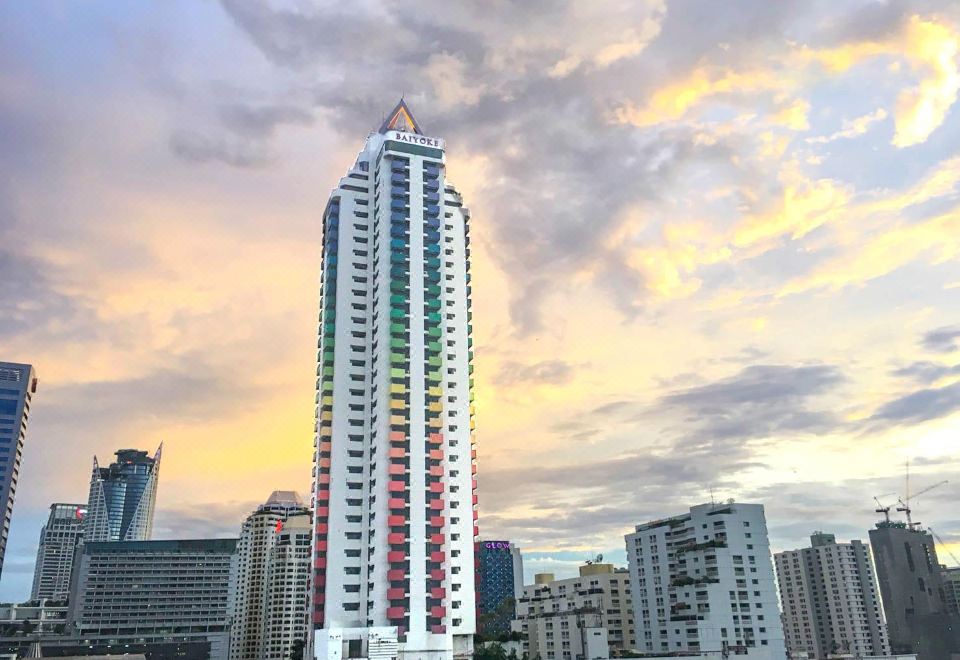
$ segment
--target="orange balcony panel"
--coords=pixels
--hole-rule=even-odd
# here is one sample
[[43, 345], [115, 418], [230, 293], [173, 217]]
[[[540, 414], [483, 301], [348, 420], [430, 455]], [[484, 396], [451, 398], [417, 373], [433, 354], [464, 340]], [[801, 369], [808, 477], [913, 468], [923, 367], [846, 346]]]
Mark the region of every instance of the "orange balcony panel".
[[440, 493], [444, 492], [444, 484], [441, 482], [434, 482], [436, 483], [431, 483], [429, 488], [430, 492], [436, 493]]
[[436, 477], [442, 477], [444, 474], [444, 470], [442, 466], [431, 466], [429, 469], [429, 475]]
[[324, 467], [329, 468], [331, 464], [331, 462], [330, 458], [321, 458], [318, 462], [319, 467]]
[[431, 449], [429, 452], [429, 458], [433, 460], [444, 460], [444, 454], [442, 449]]
[[403, 569], [391, 569], [387, 571], [387, 578], [389, 582], [398, 581], [406, 579], [406, 571]]
[[406, 553], [403, 551], [389, 551], [387, 554], [387, 559], [388, 563], [401, 562], [405, 561], [406, 557]]
[[407, 540], [406, 535], [402, 533], [389, 533], [387, 536], [389, 544], [404, 544]]
[[445, 505], [443, 499], [435, 499], [430, 502], [430, 509], [436, 511], [442, 511]]
[[388, 515], [388, 526], [401, 526], [407, 524], [407, 518], [402, 515]]
[[441, 563], [445, 561], [446, 556], [443, 551], [435, 551], [430, 554], [430, 561], [437, 563]]
[[406, 594], [404, 588], [388, 588], [387, 591], [387, 600], [399, 600], [404, 598]]
[[386, 611], [386, 615], [388, 619], [401, 619], [405, 617], [406, 611], [404, 607], [389, 607]]
[[388, 492], [402, 492], [406, 491], [406, 484], [401, 481], [389, 481], [388, 484]]
[[438, 443], [438, 444], [443, 442], [443, 433], [430, 433], [429, 436], [429, 441], [434, 443]]
[[446, 592], [443, 587], [435, 587], [430, 590], [430, 594], [431, 598], [441, 599], [445, 598]]
[[445, 518], [442, 516], [432, 516], [429, 521], [431, 526], [441, 528], [445, 525]]
[[388, 508], [393, 509], [406, 509], [407, 503], [404, 499], [400, 498], [388, 498]]
[[443, 545], [445, 542], [445, 538], [443, 534], [434, 534], [430, 536], [430, 543], [438, 545]]
[[406, 454], [406, 450], [402, 447], [391, 447], [388, 454], [390, 458], [403, 458]]
[[388, 474], [395, 475], [403, 475], [406, 471], [406, 466], [399, 464], [392, 463], [388, 465]]
[[430, 609], [430, 616], [437, 618], [443, 618], [446, 614], [446, 610], [444, 606], [435, 606]]
[[390, 431], [388, 438], [391, 441], [405, 441], [406, 437], [405, 433], [401, 431]]

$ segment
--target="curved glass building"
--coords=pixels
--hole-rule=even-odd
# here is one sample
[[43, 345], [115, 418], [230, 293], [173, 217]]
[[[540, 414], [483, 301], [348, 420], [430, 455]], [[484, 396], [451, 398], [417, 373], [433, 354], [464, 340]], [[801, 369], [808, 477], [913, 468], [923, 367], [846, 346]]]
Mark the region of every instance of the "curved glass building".
[[116, 461], [104, 468], [100, 467], [96, 457], [94, 458], [88, 505], [88, 512], [85, 524], [85, 542], [149, 540], [151, 537], [162, 445], [151, 458], [146, 451], [131, 449], [122, 449], [116, 452]]

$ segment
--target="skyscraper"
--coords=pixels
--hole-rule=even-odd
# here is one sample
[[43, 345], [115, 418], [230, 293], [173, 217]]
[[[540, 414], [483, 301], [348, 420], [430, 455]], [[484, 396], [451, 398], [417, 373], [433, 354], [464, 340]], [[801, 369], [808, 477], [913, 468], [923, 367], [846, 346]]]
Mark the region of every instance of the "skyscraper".
[[774, 557], [783, 610], [787, 648], [794, 658], [803, 654], [814, 660], [840, 653], [854, 654], [860, 657], [885, 655], [889, 653], [887, 632], [869, 548], [858, 539], [847, 543], [837, 543], [834, 535], [817, 532], [811, 536], [811, 547], [778, 553]]
[[323, 215], [324, 227], [317, 373], [315, 483], [315, 569], [312, 599], [318, 657], [373, 655], [396, 635], [400, 653], [426, 660], [470, 653], [475, 625], [474, 547], [476, 511], [469, 247], [469, 215], [457, 190], [447, 181], [443, 139], [426, 136], [402, 100], [378, 130], [370, 134], [356, 161], [330, 197]]
[[511, 621], [514, 617], [516, 600], [523, 592], [523, 576], [521, 551], [508, 541], [483, 540], [476, 543], [477, 563], [477, 600], [478, 632], [488, 637], [494, 637], [509, 633], [511, 629]]
[[0, 574], [2, 574], [3, 561], [10, 527], [19, 473], [22, 454], [32, 397], [37, 388], [37, 377], [32, 365], [4, 362], [0, 362], [0, 500], [5, 504], [2, 529], [0, 533]]
[[86, 542], [150, 540], [152, 533], [153, 520], [162, 447], [162, 443], [152, 459], [145, 450], [123, 449], [115, 452], [117, 461], [102, 469], [94, 457], [85, 528], [85, 538]]
[[916, 653], [918, 660], [940, 660], [960, 652], [960, 620], [949, 612], [934, 540], [929, 533], [901, 522], [882, 521], [868, 533], [875, 558], [880, 590], [887, 621], [891, 651], [896, 654]]
[[[238, 568], [232, 591], [234, 612], [232, 618], [230, 660], [281, 660], [288, 657], [292, 639], [306, 640], [308, 609], [310, 546], [310, 511], [294, 491], [274, 491], [266, 502], [245, 520], [237, 546]], [[291, 553], [287, 545], [301, 539], [306, 546], [302, 549], [302, 575], [297, 575], [296, 552]], [[293, 530], [306, 526], [306, 539], [290, 538]], [[278, 551], [277, 546], [283, 540], [285, 548]]]
[[65, 600], [69, 594], [71, 573], [76, 548], [83, 538], [84, 520], [87, 510], [86, 505], [56, 503], [51, 505], [48, 520], [41, 530], [31, 597], [32, 600], [44, 600], [48, 599]]
[[705, 504], [691, 507], [688, 513], [639, 525], [626, 538], [638, 650], [649, 652], [668, 652], [727, 653], [767, 660], [779, 660], [785, 657], [785, 647], [763, 505], [730, 502], [723, 504]]

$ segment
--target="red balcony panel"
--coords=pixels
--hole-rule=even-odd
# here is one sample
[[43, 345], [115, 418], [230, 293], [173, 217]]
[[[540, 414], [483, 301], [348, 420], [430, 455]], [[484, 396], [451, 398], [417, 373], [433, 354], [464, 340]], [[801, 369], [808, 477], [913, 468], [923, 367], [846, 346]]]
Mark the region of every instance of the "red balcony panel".
[[387, 600], [399, 600], [405, 598], [406, 593], [404, 588], [388, 588], [387, 591]]
[[406, 516], [400, 515], [388, 515], [388, 526], [401, 526], [406, 524], [407, 520]]
[[434, 569], [429, 572], [430, 579], [434, 580], [441, 581], [445, 578], [445, 571], [442, 569]]
[[431, 476], [438, 477], [442, 477], [444, 474], [444, 470], [443, 466], [431, 466], [428, 471]]
[[444, 460], [444, 454], [442, 449], [431, 449], [428, 454], [430, 459], [435, 460]]
[[471, 470], [473, 475], [476, 475], [477, 473], [477, 465], [474, 461], [474, 463], [472, 463], [472, 467]]
[[435, 606], [430, 609], [430, 615], [436, 618], [443, 618], [446, 614], [446, 610], [444, 606]]
[[472, 480], [472, 490], [477, 490], [477, 480], [478, 479], [474, 478]]
[[428, 439], [431, 443], [440, 444], [443, 442], [443, 433], [429, 433]]
[[325, 556], [320, 558], [316, 558], [314, 562], [314, 569], [325, 569], [327, 562]]
[[318, 462], [318, 466], [322, 468], [329, 468], [331, 464], [331, 462], [330, 458], [320, 458]]
[[475, 505], [479, 504], [478, 503], [478, 497], [475, 493], [472, 497], [472, 503]]
[[407, 487], [403, 482], [399, 481], [389, 481], [388, 484], [388, 492], [404, 492]]
[[329, 509], [326, 505], [321, 507], [317, 507], [316, 512], [316, 516], [319, 518], [328, 517], [329, 513]]
[[393, 545], [406, 543], [407, 539], [406, 535], [402, 533], [389, 533], [387, 536], [388, 543]]
[[405, 561], [406, 557], [406, 551], [388, 551], [387, 556], [387, 561], [391, 563], [397, 562], [401, 562]]
[[313, 584], [316, 589], [321, 592], [325, 586], [326, 580], [325, 575], [318, 575], [314, 577]]
[[329, 474], [321, 474], [317, 475], [317, 485], [327, 485], [330, 483], [330, 479], [331, 475]]
[[444, 484], [441, 482], [434, 482], [436, 483], [431, 483], [429, 488], [430, 492], [436, 493], [440, 493], [444, 492]]
[[328, 531], [328, 524], [326, 523], [318, 523], [316, 526], [316, 532], [320, 534], [326, 534]]
[[436, 511], [442, 511], [444, 508], [444, 501], [438, 498], [430, 501], [430, 509]]
[[403, 475], [406, 471], [406, 466], [400, 464], [396, 464], [392, 463], [388, 465], [388, 474], [393, 475]]
[[476, 525], [474, 525], [473, 531], [474, 537], [480, 536], [479, 535], [479, 527]]
[[324, 604], [325, 602], [325, 594], [323, 593], [319, 593], [314, 595], [314, 603], [317, 604]]
[[445, 536], [442, 534], [434, 534], [430, 536], [430, 543], [438, 545], [443, 545], [445, 542]]
[[391, 442], [398, 441], [403, 442], [406, 438], [405, 433], [401, 431], [390, 431], [388, 438]]
[[431, 625], [431, 633], [436, 634], [445, 634], [446, 630], [446, 626], [441, 624], [439, 625]]
[[445, 518], [442, 516], [432, 516], [429, 520], [431, 526], [439, 528], [443, 527], [445, 523]]
[[392, 582], [406, 579], [406, 571], [403, 569], [391, 569], [387, 571], [387, 579]]
[[407, 506], [407, 502], [400, 498], [388, 498], [388, 508], [393, 509], [405, 509]]
[[327, 549], [327, 541], [325, 540], [318, 540], [315, 545], [315, 550], [318, 551], [326, 551]]
[[330, 497], [328, 489], [322, 487], [318, 489], [316, 497], [318, 501], [329, 501]]
[[446, 592], [444, 587], [435, 587], [430, 590], [430, 594], [431, 598], [442, 599], [446, 597]]
[[430, 561], [437, 563], [444, 563], [446, 556], [443, 551], [435, 551], [430, 554]]
[[475, 460], [477, 457], [477, 452], [475, 448], [471, 450], [471, 458]]
[[386, 615], [388, 619], [401, 619], [405, 617], [406, 611], [404, 607], [400, 606], [401, 607], [389, 607], [386, 611]]
[[406, 450], [401, 447], [390, 447], [388, 454], [390, 458], [403, 458], [406, 454]]

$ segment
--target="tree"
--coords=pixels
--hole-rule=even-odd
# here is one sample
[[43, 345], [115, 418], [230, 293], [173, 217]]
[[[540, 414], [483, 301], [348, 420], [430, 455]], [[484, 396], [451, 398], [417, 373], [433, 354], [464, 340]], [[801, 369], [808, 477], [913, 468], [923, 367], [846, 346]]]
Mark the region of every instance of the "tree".
[[501, 644], [494, 642], [483, 645], [475, 649], [474, 656], [474, 660], [507, 660], [507, 655], [505, 650]]
[[297, 640], [292, 643], [289, 658], [289, 660], [303, 660], [303, 656], [305, 644], [304, 640]]

